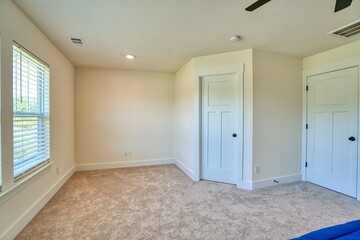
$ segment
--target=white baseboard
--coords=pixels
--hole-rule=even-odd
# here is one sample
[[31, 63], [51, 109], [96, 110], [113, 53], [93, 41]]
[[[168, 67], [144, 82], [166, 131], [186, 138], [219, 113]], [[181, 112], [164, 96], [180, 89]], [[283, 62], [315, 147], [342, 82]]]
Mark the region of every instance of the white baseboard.
[[253, 190], [253, 185], [251, 181], [240, 181], [236, 186], [241, 189], [249, 190]]
[[83, 171], [96, 170], [105, 169], [122, 168], [131, 167], [150, 166], [155, 165], [172, 164], [174, 163], [174, 159], [168, 158], [166, 159], [158, 159], [142, 160], [124, 161], [118, 162], [102, 163], [84, 164], [80, 164], [76, 165], [76, 171]]
[[196, 178], [196, 177], [193, 171], [190, 170], [190, 169], [177, 159], [176, 158], [174, 162], [177, 167], [181, 170], [190, 178], [194, 181], [199, 181]]
[[293, 175], [289, 175], [272, 178], [266, 179], [257, 180], [252, 182], [252, 189], [257, 189], [261, 188], [274, 186], [283, 184], [295, 182], [302, 181], [302, 175], [300, 174], [295, 174]]
[[2, 236], [0, 236], [0, 239], [5, 240], [10, 240], [15, 238], [21, 231], [36, 215], [46, 204], [75, 172], [75, 166], [74, 166], [58, 181], [41, 197], [40, 197], [38, 201], [23, 214], [9, 229], [4, 232]]

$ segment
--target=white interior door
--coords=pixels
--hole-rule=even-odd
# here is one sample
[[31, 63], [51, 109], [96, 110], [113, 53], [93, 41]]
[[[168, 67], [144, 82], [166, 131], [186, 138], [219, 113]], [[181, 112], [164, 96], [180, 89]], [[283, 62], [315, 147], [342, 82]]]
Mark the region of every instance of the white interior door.
[[339, 70], [308, 77], [308, 91], [307, 96], [308, 106], [307, 157], [306, 180], [325, 187], [351, 196], [356, 197], [357, 175], [357, 154], [358, 92], [358, 70], [355, 66], [354, 68]]
[[242, 134], [239, 130], [238, 122], [239, 112], [238, 104], [239, 92], [239, 78], [238, 73], [229, 73], [225, 74], [210, 75], [202, 77], [202, 178], [208, 180], [236, 184], [236, 171], [239, 148], [238, 144]]

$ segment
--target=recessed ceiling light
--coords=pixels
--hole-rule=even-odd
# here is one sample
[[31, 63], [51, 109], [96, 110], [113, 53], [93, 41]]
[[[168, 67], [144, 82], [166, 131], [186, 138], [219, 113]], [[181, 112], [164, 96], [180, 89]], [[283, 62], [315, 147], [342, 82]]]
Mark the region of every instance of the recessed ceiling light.
[[130, 60], [135, 59], [136, 56], [132, 54], [126, 54], [126, 56], [124, 56], [128, 59], [132, 59]]

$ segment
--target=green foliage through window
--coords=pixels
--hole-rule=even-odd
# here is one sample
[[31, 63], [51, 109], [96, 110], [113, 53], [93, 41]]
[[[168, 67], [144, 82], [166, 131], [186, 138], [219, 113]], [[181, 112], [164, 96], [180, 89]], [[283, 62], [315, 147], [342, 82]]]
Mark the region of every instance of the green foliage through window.
[[49, 161], [50, 155], [50, 130], [49, 97], [49, 68], [39, 59], [18, 44], [14, 44], [13, 49], [13, 127], [14, 173], [14, 178], [16, 179], [26, 174], [45, 162]]

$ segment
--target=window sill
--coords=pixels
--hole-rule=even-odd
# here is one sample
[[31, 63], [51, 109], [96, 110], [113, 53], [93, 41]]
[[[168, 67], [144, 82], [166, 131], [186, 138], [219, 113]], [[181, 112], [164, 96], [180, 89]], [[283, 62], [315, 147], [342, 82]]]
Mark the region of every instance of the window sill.
[[2, 204], [12, 197], [25, 188], [47, 172], [49, 171], [50, 167], [52, 164], [52, 162], [49, 162], [49, 163], [43, 166], [27, 176], [22, 178], [15, 182], [12, 186], [5, 190], [0, 192], [0, 205]]

